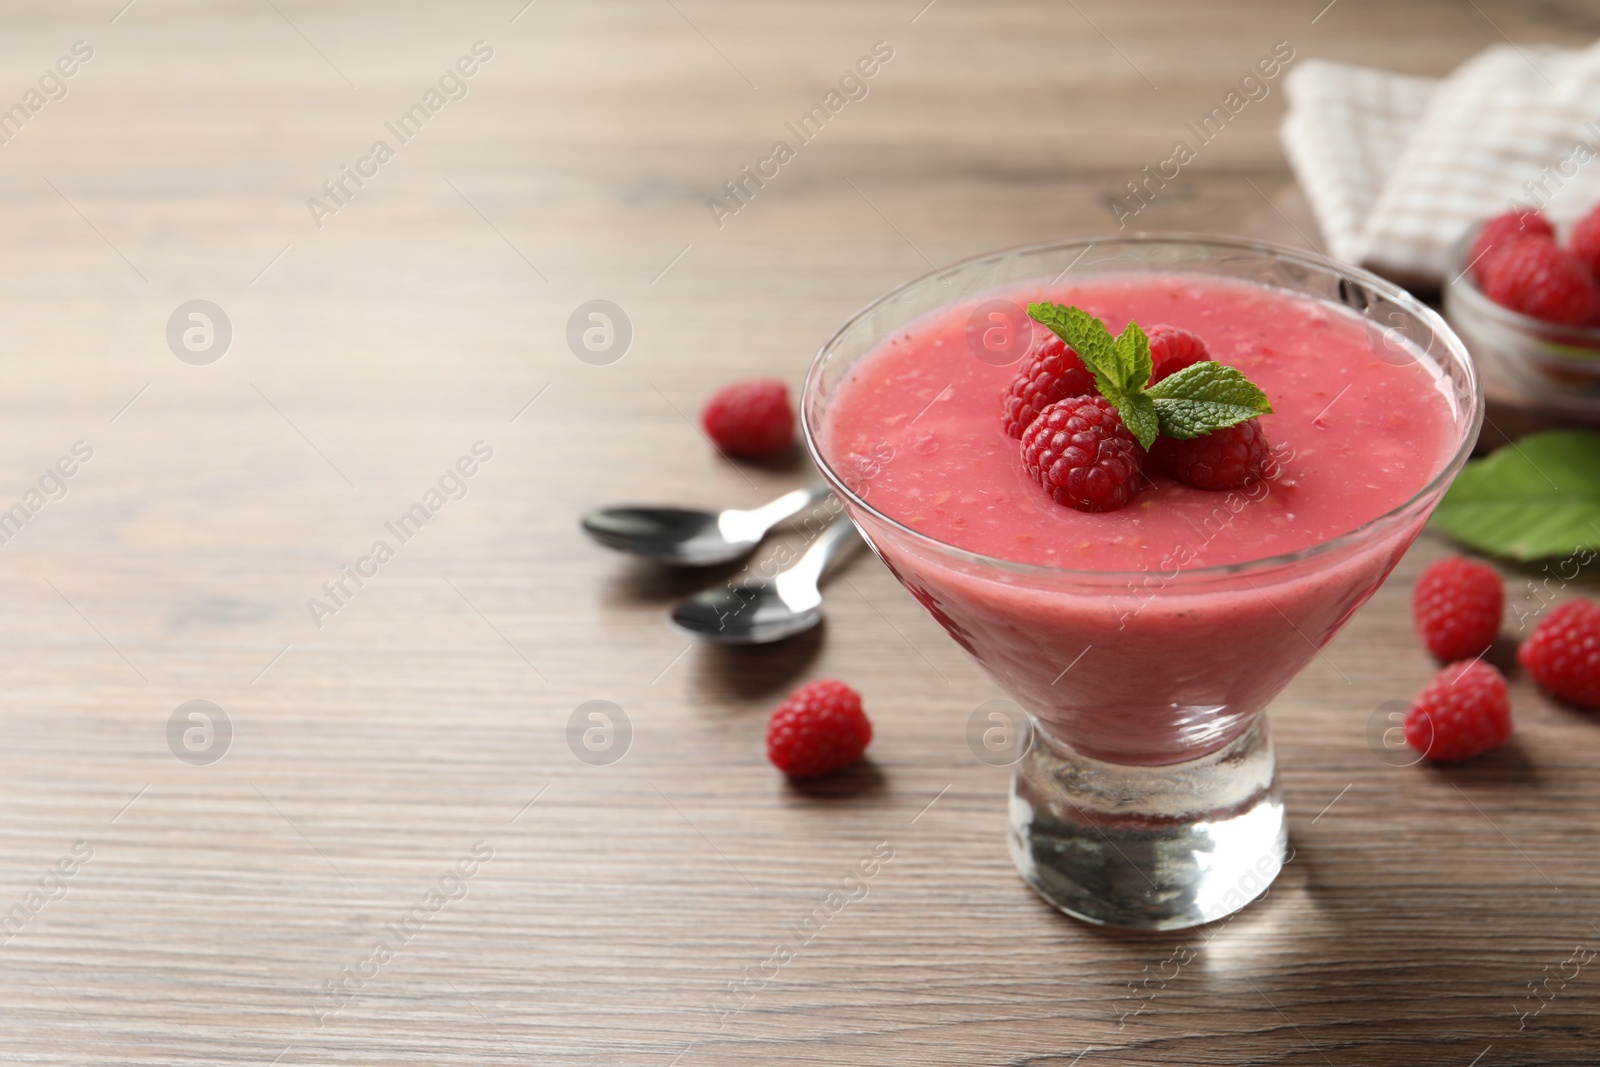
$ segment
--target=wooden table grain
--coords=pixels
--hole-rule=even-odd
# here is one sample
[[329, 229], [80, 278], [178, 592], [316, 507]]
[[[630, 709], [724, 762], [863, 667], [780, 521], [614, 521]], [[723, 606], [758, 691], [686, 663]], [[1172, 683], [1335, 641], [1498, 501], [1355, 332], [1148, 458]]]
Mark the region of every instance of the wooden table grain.
[[[446, 4], [248, 0], [66, 0], [0, 12], [0, 106], [24, 106], [0, 151], [0, 512], [14, 516], [0, 539], [0, 1062], [24, 1064], [1033, 1064], [1576, 1064], [1600, 1061], [1599, 722], [1548, 702], [1515, 676], [1518, 738], [1495, 756], [1455, 769], [1389, 766], [1368, 741], [1369, 722], [1432, 673], [1406, 619], [1411, 579], [1449, 546], [1425, 536], [1389, 583], [1272, 707], [1296, 855], [1268, 897], [1223, 924], [1145, 937], [1093, 929], [1055, 914], [1018, 880], [1003, 846], [1006, 772], [978, 762], [964, 740], [969, 714], [999, 693], [876, 562], [863, 558], [831, 584], [824, 630], [776, 649], [736, 652], [694, 647], [664, 624], [664, 607], [695, 586], [586, 544], [574, 521], [586, 507], [624, 498], [745, 506], [807, 481], [806, 468], [733, 466], [712, 454], [693, 423], [707, 392], [738, 374], [800, 378], [812, 352], [855, 307], [932, 265], [1009, 244], [1115, 229], [1114, 201], [1274, 48], [1435, 74], [1499, 40], [1583, 44], [1600, 32], [1592, 3], [1429, 0], [993, 3], [970, 0], [503, 0]], [[1276, 132], [1283, 96], [1274, 81], [1140, 211], [1138, 226], [1298, 235]], [[868, 763], [820, 786], [787, 786], [763, 759], [765, 713], [798, 681], [829, 675], [859, 686], [877, 727]], [[1594, 583], [1512, 568], [1507, 624]], [[569, 726], [586, 701], [613, 703], [612, 762], [580, 760]], [[595, 353], [568, 340], [596, 299], [620, 307], [627, 324]], [[805, 142], [787, 130], [833, 92], [842, 102]], [[794, 150], [761, 185], [745, 180], [782, 139]], [[738, 211], [707, 206], [744, 179]], [[875, 74], [840, 84], [877, 47]]]

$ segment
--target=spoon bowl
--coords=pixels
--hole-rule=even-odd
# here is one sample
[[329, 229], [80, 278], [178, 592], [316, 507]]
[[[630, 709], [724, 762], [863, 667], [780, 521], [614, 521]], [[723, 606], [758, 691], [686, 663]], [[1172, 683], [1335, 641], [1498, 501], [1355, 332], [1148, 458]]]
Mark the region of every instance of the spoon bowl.
[[736, 559], [755, 548], [755, 542], [729, 541], [718, 527], [718, 515], [708, 512], [670, 507], [621, 506], [598, 509], [584, 516], [580, 525], [591, 538], [609, 548], [668, 563], [693, 566], [708, 566]]
[[684, 601], [674, 610], [673, 621], [677, 627], [697, 637], [730, 644], [766, 644], [795, 636], [816, 626], [822, 619], [820, 600], [815, 607], [796, 610], [786, 603], [774, 585], [766, 582], [706, 592]]
[[677, 604], [671, 615], [675, 627], [698, 638], [728, 644], [764, 644], [787, 639], [815, 627], [822, 619], [822, 598], [818, 584], [823, 572], [839, 554], [862, 543], [855, 525], [843, 517], [827, 528], [797, 562], [770, 580], [752, 581], [706, 590]]

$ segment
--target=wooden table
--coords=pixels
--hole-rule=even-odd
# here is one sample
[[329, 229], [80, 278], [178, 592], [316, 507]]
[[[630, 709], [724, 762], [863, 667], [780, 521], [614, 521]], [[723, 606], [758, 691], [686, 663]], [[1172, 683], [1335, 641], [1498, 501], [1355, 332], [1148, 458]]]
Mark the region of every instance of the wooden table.
[[[1169, 936], [1094, 930], [1049, 910], [1015, 876], [1003, 844], [1005, 772], [979, 763], [963, 740], [969, 713], [999, 692], [875, 562], [863, 559], [830, 587], [826, 631], [778, 648], [735, 654], [691, 646], [663, 623], [663, 608], [700, 581], [639, 567], [583, 541], [574, 520], [588, 506], [624, 498], [749, 505], [807, 480], [806, 470], [735, 467], [714, 457], [692, 422], [707, 392], [738, 374], [800, 376], [817, 345], [858, 305], [931, 265], [1006, 244], [1113, 228], [1110, 199], [1281, 39], [1310, 54], [1438, 74], [1500, 37], [1579, 44], [1600, 31], [1593, 8], [1575, 3], [1151, 2], [544, 0], [438, 4], [82, 0], [6, 12], [0, 97], [18, 100], [80, 39], [94, 52], [2, 149], [0, 509], [22, 504], [28, 521], [1, 544], [0, 756], [0, 1061], [33, 1064], [1187, 1064], [1579, 1064], [1600, 1060], [1600, 975], [1573, 946], [1600, 946], [1600, 725], [1514, 682], [1519, 738], [1495, 756], [1452, 770], [1388, 767], [1366, 740], [1374, 709], [1409, 698], [1433, 669], [1408, 632], [1408, 585], [1447, 546], [1430, 538], [1272, 709], [1297, 854], [1269, 896], [1225, 924]], [[1286, 185], [1278, 87], [1239, 116], [1139, 218], [1152, 227], [1260, 233]], [[765, 713], [797, 682], [826, 675], [860, 686], [877, 728], [869, 764], [812, 789], [788, 787], [763, 759]], [[720, 225], [707, 205], [881, 40], [894, 52], [854, 99]], [[591, 699], [625, 708], [632, 739], [620, 761], [586, 764], [569, 745], [569, 719]], [[581, 361], [566, 338], [574, 311], [599, 298], [623, 308], [633, 336], [621, 359]], [[887, 848], [894, 858], [781, 968], [765, 963], [861, 859]], [[444, 480], [436, 514], [404, 540], [388, 530]], [[182, 311], [194, 299], [222, 308], [232, 340]], [[416, 102], [425, 107], [404, 141], [386, 128]], [[750, 975], [742, 1011], [724, 1016], [728, 987]]]

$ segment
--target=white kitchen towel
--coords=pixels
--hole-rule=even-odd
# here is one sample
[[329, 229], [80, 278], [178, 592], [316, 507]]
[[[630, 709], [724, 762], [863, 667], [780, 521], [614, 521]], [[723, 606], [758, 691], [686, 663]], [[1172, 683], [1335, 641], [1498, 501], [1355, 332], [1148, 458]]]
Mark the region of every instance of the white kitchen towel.
[[1364, 256], [1362, 230], [1396, 163], [1427, 107], [1439, 79], [1410, 76], [1313, 58], [1292, 69], [1284, 84], [1290, 107], [1281, 135], [1288, 157], [1333, 257], [1358, 264]]
[[1291, 111], [1282, 131], [1287, 152], [1334, 254], [1417, 286], [1437, 286], [1444, 279], [1451, 249], [1473, 222], [1518, 206], [1543, 209], [1559, 226], [1569, 225], [1600, 201], [1600, 45], [1581, 50], [1505, 45], [1486, 49], [1440, 82], [1329, 63], [1305, 63], [1288, 84]]

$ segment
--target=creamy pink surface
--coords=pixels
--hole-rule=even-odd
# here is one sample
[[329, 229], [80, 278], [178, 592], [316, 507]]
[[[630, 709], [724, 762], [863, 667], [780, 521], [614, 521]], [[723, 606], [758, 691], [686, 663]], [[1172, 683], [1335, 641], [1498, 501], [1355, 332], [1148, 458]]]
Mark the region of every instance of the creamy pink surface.
[[[1423, 486], [1455, 450], [1448, 403], [1424, 365], [1385, 363], [1362, 321], [1335, 309], [1273, 290], [1212, 280], [1137, 278], [1055, 291], [1049, 298], [1085, 308], [1119, 334], [1130, 319], [1146, 327], [1162, 322], [1192, 330], [1206, 340], [1214, 359], [1239, 369], [1267, 393], [1276, 411], [1260, 419], [1270, 441], [1293, 454], [1267, 498], [1208, 538], [1205, 524], [1220, 496], [1161, 478], [1124, 510], [1090, 515], [1055, 504], [1021, 468], [1017, 443], [1000, 429], [1001, 394], [1019, 367], [994, 367], [975, 357], [967, 339], [968, 304], [904, 331], [863, 360], [839, 388], [827, 414], [826, 445], [831, 455], [894, 456], [870, 478], [869, 500], [881, 511], [929, 536], [972, 551], [1026, 563], [1087, 570], [1129, 570], [1156, 563], [1180, 541], [1194, 547], [1197, 565], [1232, 563], [1277, 555], [1324, 542], [1394, 508]], [[1014, 296], [1021, 305], [1042, 295], [1028, 290]]]
[[1355, 316], [1283, 291], [1202, 277], [1138, 275], [1070, 287], [1020, 289], [1008, 297], [1022, 304], [1042, 297], [1083, 307], [1119, 333], [1128, 321], [1178, 325], [1202, 335], [1215, 358], [1243, 371], [1267, 392], [1276, 412], [1261, 420], [1282, 461], [1278, 475], [1243, 492], [1204, 492], [1159, 478], [1126, 509], [1095, 515], [1056, 505], [1022, 470], [1016, 441], [1000, 430], [1001, 394], [1018, 367], [995, 367], [977, 358], [967, 339], [971, 301], [908, 326], [858, 362], [827, 403], [819, 440], [829, 463], [881, 513], [941, 543], [1031, 566], [1012, 569], [938, 550], [854, 505], [851, 512], [890, 567], [957, 640], [1058, 737], [1091, 756], [1120, 762], [1163, 763], [1196, 757], [1233, 739], [1379, 585], [1427, 518], [1430, 499], [1351, 545], [1288, 564], [1217, 574], [1199, 568], [1264, 559], [1320, 545], [1406, 504], [1448, 463], [1460, 440], [1456, 415], [1430, 363], [1400, 359]]

